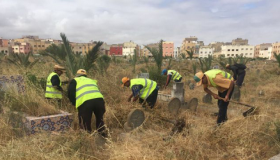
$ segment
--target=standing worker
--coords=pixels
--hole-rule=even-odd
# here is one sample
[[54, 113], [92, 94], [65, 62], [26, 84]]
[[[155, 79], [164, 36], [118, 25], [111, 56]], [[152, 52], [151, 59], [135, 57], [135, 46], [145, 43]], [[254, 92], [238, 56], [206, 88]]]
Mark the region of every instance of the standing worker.
[[232, 65], [227, 64], [226, 67], [228, 69], [232, 71], [233, 73], [233, 77], [235, 82], [236, 80], [236, 85], [239, 87], [241, 87], [243, 83], [246, 73], [245, 68], [246, 70], [246, 66], [243, 64], [234, 63], [236, 64]]
[[45, 97], [48, 99], [57, 99], [60, 104], [62, 97], [62, 90], [63, 92], [62, 86], [61, 88], [62, 83], [60, 79], [60, 77], [63, 73], [65, 70], [65, 68], [59, 65], [55, 65], [54, 67], [54, 71], [51, 73], [50, 74], [47, 79], [46, 88]]
[[177, 71], [173, 70], [171, 70], [163, 69], [161, 74], [163, 75], [167, 75], [167, 80], [165, 85], [164, 88], [166, 88], [170, 82], [170, 80], [172, 80], [176, 82], [181, 82], [182, 78], [182, 77]]
[[143, 106], [144, 108], [144, 102], [147, 102], [151, 109], [152, 108], [153, 108], [156, 102], [158, 94], [158, 89], [159, 89], [156, 82], [152, 80], [148, 79], [141, 78], [133, 79], [130, 80], [128, 77], [123, 77], [122, 80], [122, 86], [130, 87], [131, 91], [132, 89], [132, 94], [129, 96], [128, 101], [130, 102], [132, 97], [134, 97], [133, 100], [133, 102], [137, 101], [139, 97], [139, 104], [140, 102]]
[[[199, 86], [203, 83], [204, 91], [207, 93], [211, 95], [216, 99], [218, 99], [218, 104], [219, 110], [218, 114], [217, 123], [219, 125], [227, 120], [227, 110], [229, 103], [229, 101], [232, 95], [234, 87], [234, 83], [233, 79], [230, 74], [224, 71], [216, 69], [212, 69], [204, 73], [203, 72], [199, 72], [195, 74], [194, 79], [197, 83], [197, 86]], [[208, 87], [215, 87], [218, 91], [218, 95], [209, 90]]]
[[104, 124], [103, 116], [105, 112], [105, 103], [103, 97], [103, 96], [100, 92], [97, 85], [97, 80], [92, 80], [94, 79], [87, 78], [87, 74], [86, 70], [80, 68], [77, 72], [76, 78], [72, 79], [68, 87], [68, 97], [71, 102], [76, 108], [78, 111], [78, 115], [80, 128], [85, 130], [89, 132], [89, 133], [92, 132], [91, 123], [92, 114], [94, 113], [96, 118], [96, 129], [103, 137], [107, 137], [107, 135]]

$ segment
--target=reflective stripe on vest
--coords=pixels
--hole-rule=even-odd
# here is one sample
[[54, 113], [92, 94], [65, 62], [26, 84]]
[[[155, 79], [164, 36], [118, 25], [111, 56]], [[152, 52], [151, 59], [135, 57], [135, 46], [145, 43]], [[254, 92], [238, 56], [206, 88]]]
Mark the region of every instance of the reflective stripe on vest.
[[216, 75], [221, 73], [223, 77], [227, 78], [228, 79], [233, 80], [232, 76], [228, 73], [224, 71], [216, 69], [211, 69], [213, 70], [210, 70], [204, 73], [205, 74], [207, 75], [212, 86], [215, 87], [217, 86], [215, 82], [213, 80], [216, 76]]
[[141, 85], [144, 87], [140, 90], [140, 94], [139, 97], [144, 100], [148, 98], [151, 93], [156, 89], [157, 84], [156, 82], [149, 79], [139, 78], [137, 79], [131, 79], [130, 82], [130, 88], [132, 88], [132, 86], [137, 85]]
[[85, 101], [98, 98], [103, 98], [103, 96], [100, 92], [97, 85], [97, 81], [83, 76], [79, 77], [74, 78], [77, 84], [76, 87], [76, 109], [84, 103]]
[[168, 73], [172, 73], [172, 80], [178, 80], [182, 77], [177, 71], [173, 70], [168, 70]]
[[[62, 99], [62, 92], [58, 90], [57, 90], [55, 86], [52, 86], [51, 80], [53, 76], [57, 75], [59, 77], [57, 73], [54, 72], [50, 73], [50, 74], [47, 79], [46, 87], [45, 96], [47, 98], [53, 98]], [[60, 87], [61, 85], [61, 80], [60, 82]], [[60, 78], [59, 79], [60, 81]]]

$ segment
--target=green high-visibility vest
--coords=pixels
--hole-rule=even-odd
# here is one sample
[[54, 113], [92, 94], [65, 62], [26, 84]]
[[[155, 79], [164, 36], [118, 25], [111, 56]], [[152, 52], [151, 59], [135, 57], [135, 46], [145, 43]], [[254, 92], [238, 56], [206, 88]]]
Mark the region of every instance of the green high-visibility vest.
[[177, 71], [173, 70], [168, 70], [168, 74], [172, 73], [172, 80], [178, 80], [182, 77]]
[[76, 109], [84, 103], [85, 101], [98, 98], [103, 98], [103, 96], [100, 92], [97, 85], [97, 80], [95, 80], [82, 76], [80, 77], [73, 78], [75, 79], [77, 83], [76, 88]]
[[132, 86], [137, 85], [141, 85], [144, 87], [140, 90], [140, 94], [139, 97], [142, 99], [146, 100], [151, 93], [156, 89], [157, 84], [156, 82], [149, 79], [139, 78], [137, 79], [131, 79], [130, 82], [130, 88], [131, 90]]
[[224, 71], [217, 69], [214, 69], [210, 70], [204, 73], [205, 74], [209, 77], [209, 80], [212, 86], [215, 87], [217, 86], [215, 82], [213, 80], [216, 76], [216, 75], [221, 73], [223, 77], [227, 78], [231, 80], [233, 80], [233, 77], [228, 73]]
[[[50, 73], [50, 74], [47, 79], [46, 88], [45, 97], [47, 98], [58, 99], [62, 99], [62, 92], [55, 88], [55, 86], [53, 86], [51, 82], [51, 78], [56, 75], [59, 77], [59, 75], [57, 73], [54, 72]], [[61, 81], [60, 81], [60, 85], [58, 86], [61, 86]], [[58, 79], [60, 80], [60, 78]]]

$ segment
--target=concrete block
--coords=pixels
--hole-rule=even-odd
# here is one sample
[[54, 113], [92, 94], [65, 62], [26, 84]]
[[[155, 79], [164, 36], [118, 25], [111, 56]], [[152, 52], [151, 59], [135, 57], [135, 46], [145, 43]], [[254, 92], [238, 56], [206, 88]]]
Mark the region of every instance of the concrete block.
[[173, 90], [171, 93], [171, 97], [174, 98], [174, 97], [180, 99], [181, 103], [184, 103], [185, 100], [184, 99], [185, 95], [184, 97], [185, 93], [183, 88], [183, 92], [182, 90], [181, 92]]
[[184, 83], [182, 82], [176, 82], [174, 83], [173, 84], [173, 90], [180, 90], [184, 88]]
[[171, 99], [171, 95], [169, 94], [163, 94], [159, 93], [157, 98], [162, 101], [169, 102]]
[[71, 113], [63, 112], [60, 114], [46, 116], [36, 117], [29, 116], [25, 117], [25, 127], [27, 128], [28, 132], [27, 134], [34, 134], [38, 133], [42, 131], [59, 132], [60, 132], [64, 131], [70, 127], [73, 121], [73, 116]]

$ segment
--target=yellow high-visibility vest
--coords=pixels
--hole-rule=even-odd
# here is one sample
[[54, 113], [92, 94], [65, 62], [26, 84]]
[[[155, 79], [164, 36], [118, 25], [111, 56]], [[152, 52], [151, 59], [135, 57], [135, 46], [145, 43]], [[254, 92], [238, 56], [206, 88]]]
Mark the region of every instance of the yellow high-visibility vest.
[[177, 71], [173, 70], [168, 70], [168, 74], [171, 73], [172, 73], [172, 80], [178, 80], [182, 77]]
[[142, 99], [146, 100], [151, 93], [156, 89], [157, 84], [156, 82], [149, 79], [139, 78], [137, 79], [131, 79], [130, 82], [130, 88], [131, 90], [132, 86], [137, 85], [141, 85], [144, 87], [140, 90], [140, 94], [139, 97]]
[[[51, 78], [56, 75], [59, 77], [59, 75], [57, 73], [54, 72], [50, 73], [50, 74], [47, 79], [46, 88], [45, 97], [47, 98], [58, 99], [62, 99], [62, 92], [55, 88], [55, 86], [53, 86], [51, 82]], [[60, 85], [58, 86], [61, 86], [61, 81], [60, 81]], [[58, 79], [60, 80], [60, 78]]]
[[223, 77], [227, 78], [228, 79], [233, 80], [233, 77], [228, 73], [224, 71], [217, 69], [214, 69], [210, 70], [204, 73], [205, 74], [209, 77], [209, 80], [212, 86], [215, 87], [217, 86], [215, 82], [213, 80], [216, 76], [216, 75], [221, 73]]
[[85, 101], [98, 98], [103, 98], [103, 96], [100, 92], [97, 85], [97, 80], [95, 80], [82, 76], [80, 77], [78, 77], [74, 78], [77, 83], [76, 88], [76, 109], [84, 103]]

